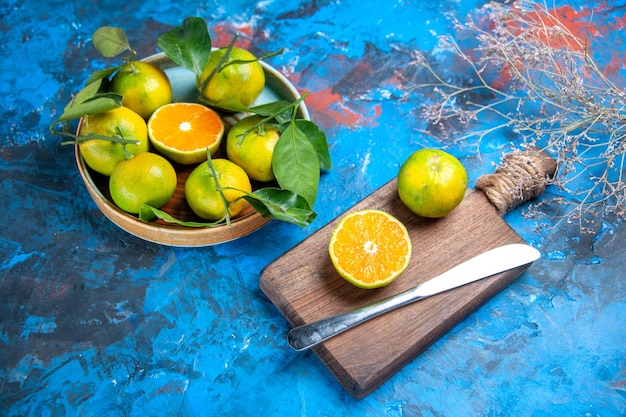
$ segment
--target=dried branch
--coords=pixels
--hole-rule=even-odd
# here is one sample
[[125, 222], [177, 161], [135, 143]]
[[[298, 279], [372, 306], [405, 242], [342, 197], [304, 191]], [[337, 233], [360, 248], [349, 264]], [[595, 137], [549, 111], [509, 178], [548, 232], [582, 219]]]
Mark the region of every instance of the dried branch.
[[423, 116], [434, 126], [439, 126], [444, 139], [480, 148], [481, 143], [499, 131], [506, 130], [516, 133], [520, 139], [512, 145], [521, 148], [533, 146], [543, 149], [556, 159], [558, 168], [553, 184], [568, 200], [558, 197], [552, 201], [539, 203], [529, 208], [526, 214], [532, 217], [546, 215], [577, 223], [583, 232], [595, 230], [597, 220], [611, 214], [622, 218], [625, 214], [626, 190], [624, 179], [626, 144], [626, 93], [603, 73], [589, 52], [591, 20], [583, 37], [574, 33], [555, 11], [543, 3], [520, 1], [509, 4], [490, 3], [483, 7], [478, 19], [469, 17], [466, 23], [456, 22], [457, 28], [478, 43], [474, 48], [463, 48], [451, 35], [440, 38], [440, 45], [468, 66], [468, 77], [476, 81], [470, 85], [444, 80], [422, 53], [415, 50], [413, 64], [423, 68], [434, 81], [412, 86], [416, 89], [431, 89], [435, 102], [423, 109]]

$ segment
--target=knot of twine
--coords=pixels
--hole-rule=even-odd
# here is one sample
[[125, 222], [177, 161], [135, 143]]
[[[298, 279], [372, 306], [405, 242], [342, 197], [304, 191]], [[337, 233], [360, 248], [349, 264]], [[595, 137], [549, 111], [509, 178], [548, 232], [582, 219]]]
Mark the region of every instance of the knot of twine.
[[505, 214], [522, 203], [538, 196], [545, 190], [556, 170], [556, 161], [544, 152], [535, 148], [511, 152], [503, 157], [501, 165], [497, 167], [493, 174], [486, 174], [479, 177], [476, 183], [476, 188], [482, 190], [501, 215]]

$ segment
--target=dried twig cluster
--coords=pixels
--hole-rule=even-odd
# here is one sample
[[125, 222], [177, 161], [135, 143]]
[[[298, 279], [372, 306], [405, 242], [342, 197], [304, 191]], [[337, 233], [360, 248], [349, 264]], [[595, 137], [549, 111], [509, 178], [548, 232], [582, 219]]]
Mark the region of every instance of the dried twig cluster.
[[561, 197], [535, 205], [524, 213], [529, 216], [543, 215], [578, 223], [582, 231], [594, 231], [598, 220], [609, 214], [622, 218], [626, 212], [626, 187], [624, 181], [626, 142], [626, 93], [603, 73], [590, 54], [589, 21], [582, 36], [571, 30], [569, 24], [545, 4], [523, 1], [518, 1], [510, 4], [488, 3], [477, 17], [470, 17], [466, 23], [457, 22], [457, 29], [477, 44], [466, 49], [451, 36], [442, 37], [440, 46], [452, 51], [455, 57], [469, 67], [468, 78], [474, 82], [458, 82], [443, 78], [429, 61], [419, 52], [415, 50], [413, 63], [425, 69], [430, 81], [414, 86], [430, 89], [434, 103], [424, 107], [424, 115], [445, 139], [478, 146], [491, 135], [504, 129], [514, 133], [519, 140], [513, 141], [512, 147], [522, 148], [532, 145], [543, 149], [556, 159], [558, 168], [553, 183]]

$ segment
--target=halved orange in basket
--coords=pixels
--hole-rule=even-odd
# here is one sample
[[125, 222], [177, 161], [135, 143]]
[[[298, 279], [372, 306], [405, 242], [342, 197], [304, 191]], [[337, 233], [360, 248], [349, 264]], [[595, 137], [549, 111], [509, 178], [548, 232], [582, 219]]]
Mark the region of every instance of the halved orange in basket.
[[148, 134], [152, 144], [159, 152], [178, 163], [188, 165], [202, 162], [207, 159], [207, 149], [213, 155], [218, 150], [225, 130], [224, 123], [218, 113], [202, 104], [177, 102], [164, 105], [158, 108], [152, 115], [148, 121]]

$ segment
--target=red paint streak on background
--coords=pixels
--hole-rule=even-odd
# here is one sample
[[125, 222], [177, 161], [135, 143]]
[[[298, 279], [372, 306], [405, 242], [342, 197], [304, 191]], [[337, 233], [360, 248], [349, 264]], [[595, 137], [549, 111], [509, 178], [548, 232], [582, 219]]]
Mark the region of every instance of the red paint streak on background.
[[512, 72], [508, 63], [505, 63], [500, 69], [498, 77], [493, 80], [491, 84], [495, 88], [499, 90], [503, 90], [506, 85], [513, 79]]
[[[620, 49], [616, 48], [613, 51], [613, 55], [609, 63], [605, 67], [605, 73], [607, 74], [616, 75], [620, 71], [624, 69], [626, 60], [624, 56], [624, 51]], [[614, 22], [607, 22], [607, 26], [610, 31], [614, 32], [621, 33], [626, 26], [626, 14], [621, 16], [613, 16]], [[624, 45], [621, 42], [620, 45]]]
[[626, 15], [624, 15], [620, 17], [614, 16], [615, 21], [613, 22], [609, 22], [609, 27], [614, 30], [620, 30], [626, 26]]
[[382, 113], [382, 107], [378, 104], [367, 109], [373, 111], [373, 115], [368, 116], [358, 111], [347, 103], [342, 96], [332, 91], [332, 88], [326, 88], [315, 92], [310, 92], [305, 101], [306, 105], [310, 112], [316, 114], [311, 117], [316, 119], [315, 122], [327, 128], [334, 127], [338, 125], [353, 128], [363, 126], [371, 127], [377, 125], [376, 120]]
[[[357, 91], [366, 87], [358, 82], [351, 85], [351, 79], [356, 78], [352, 74], [360, 71], [354, 70], [362, 67], [363, 63], [355, 62], [343, 54], [325, 56], [323, 66], [313, 63], [302, 71], [294, 70], [289, 76], [290, 81], [298, 88], [307, 90], [309, 93], [305, 100], [314, 122], [325, 128], [347, 127], [352, 129], [363, 126], [373, 127], [378, 124], [377, 119], [382, 113], [382, 105], [365, 104], [358, 100], [350, 101], [349, 97], [343, 96], [339, 91]], [[367, 68], [359, 73], [367, 76]]]
[[603, 67], [606, 75], [616, 76], [620, 71], [624, 69], [624, 57], [622, 52], [621, 56], [616, 54], [612, 56], [610, 61]]
[[232, 40], [235, 35], [239, 35], [235, 45], [238, 47], [245, 49], [250, 49], [255, 32], [253, 27], [251, 24], [247, 23], [237, 26], [233, 24], [224, 22], [213, 25], [210, 29], [211, 42], [213, 47], [226, 47]]

